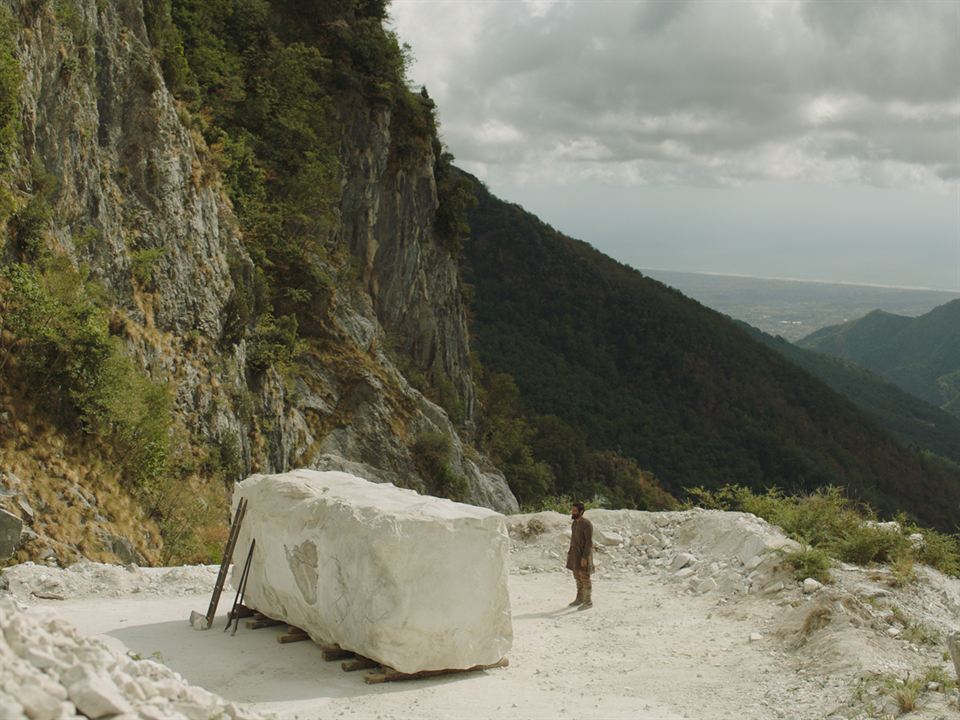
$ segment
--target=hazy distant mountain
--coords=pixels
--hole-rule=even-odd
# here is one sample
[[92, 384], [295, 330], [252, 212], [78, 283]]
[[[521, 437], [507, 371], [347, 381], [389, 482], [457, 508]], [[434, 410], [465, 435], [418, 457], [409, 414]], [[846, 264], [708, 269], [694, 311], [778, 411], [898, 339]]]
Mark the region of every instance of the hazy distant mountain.
[[464, 247], [465, 277], [473, 287], [473, 340], [482, 362], [488, 370], [513, 374], [528, 413], [555, 416], [582, 431], [592, 449], [616, 451], [655, 473], [662, 484], [675, 492], [694, 485], [714, 486], [738, 482], [759, 489], [776, 485], [788, 490], [807, 490], [828, 484], [842, 485], [886, 511], [904, 509], [935, 525], [953, 530], [960, 519], [960, 473], [926, 461], [825, 384], [753, 338], [736, 323], [583, 243], [563, 235], [519, 207], [499, 200], [474, 179], [479, 205], [470, 215], [471, 237]]
[[870, 414], [902, 440], [908, 444], [960, 464], [960, 419], [928, 403], [890, 383], [877, 374], [845, 360], [803, 348], [748, 326], [744, 326], [759, 340], [820, 379], [836, 391], [844, 395], [862, 410]]
[[909, 318], [881, 311], [875, 311], [858, 320], [822, 329], [799, 341], [799, 346], [851, 361], [876, 372], [908, 392], [960, 417], [960, 300], [953, 300], [917, 318]]

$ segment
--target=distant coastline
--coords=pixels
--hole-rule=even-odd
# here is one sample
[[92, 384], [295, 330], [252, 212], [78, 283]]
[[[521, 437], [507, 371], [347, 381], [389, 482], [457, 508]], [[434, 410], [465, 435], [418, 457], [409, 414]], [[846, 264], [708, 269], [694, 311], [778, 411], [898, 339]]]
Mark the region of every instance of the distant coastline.
[[857, 319], [876, 309], [911, 317], [919, 316], [938, 306], [960, 297], [960, 291], [931, 288], [789, 278], [762, 277], [727, 273], [685, 271], [645, 268], [636, 268], [646, 275], [676, 289], [704, 305], [773, 335], [795, 342], [824, 327]]
[[651, 277], [656, 277], [655, 273], [664, 273], [690, 275], [699, 275], [712, 277], [745, 279], [750, 280], [766, 280], [795, 283], [857, 287], [941, 293], [960, 296], [960, 288], [954, 289], [919, 286], [887, 285], [887, 284], [846, 281], [811, 279], [774, 276], [761, 276], [733, 273], [706, 271], [679, 270], [667, 268], [647, 268], [633, 266], [639, 271]]

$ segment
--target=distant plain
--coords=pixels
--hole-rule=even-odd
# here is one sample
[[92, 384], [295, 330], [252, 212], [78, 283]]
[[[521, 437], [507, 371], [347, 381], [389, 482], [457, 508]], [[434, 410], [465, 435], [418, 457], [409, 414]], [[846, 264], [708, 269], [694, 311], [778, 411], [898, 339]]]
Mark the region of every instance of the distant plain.
[[804, 281], [646, 269], [639, 269], [646, 275], [676, 289], [704, 305], [736, 319], [741, 320], [765, 332], [794, 342], [821, 328], [857, 319], [876, 309], [912, 317], [921, 315], [960, 296], [960, 292], [864, 285]]

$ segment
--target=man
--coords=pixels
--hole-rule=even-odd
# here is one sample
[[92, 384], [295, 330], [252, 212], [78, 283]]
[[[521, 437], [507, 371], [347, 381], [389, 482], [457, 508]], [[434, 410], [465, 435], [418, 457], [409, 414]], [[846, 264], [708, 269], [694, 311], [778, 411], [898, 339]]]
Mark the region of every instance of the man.
[[570, 546], [566, 566], [573, 572], [577, 588], [577, 595], [575, 600], [568, 605], [572, 606], [579, 606], [577, 610], [584, 610], [592, 607], [592, 593], [591, 574], [594, 568], [592, 558], [592, 523], [584, 517], [584, 504], [579, 502], [573, 505], [571, 509], [572, 525]]

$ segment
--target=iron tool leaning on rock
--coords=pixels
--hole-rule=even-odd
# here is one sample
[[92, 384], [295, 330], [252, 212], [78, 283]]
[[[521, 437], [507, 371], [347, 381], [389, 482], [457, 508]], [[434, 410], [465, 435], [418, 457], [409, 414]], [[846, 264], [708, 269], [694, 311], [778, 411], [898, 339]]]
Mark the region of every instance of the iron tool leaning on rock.
[[577, 596], [570, 606], [578, 606], [579, 611], [592, 607], [592, 591], [591, 574], [594, 569], [592, 557], [593, 541], [593, 530], [592, 523], [584, 517], [584, 504], [579, 502], [573, 505], [571, 509], [572, 524], [570, 546], [568, 552], [566, 567], [572, 571], [576, 582], [577, 590]]

